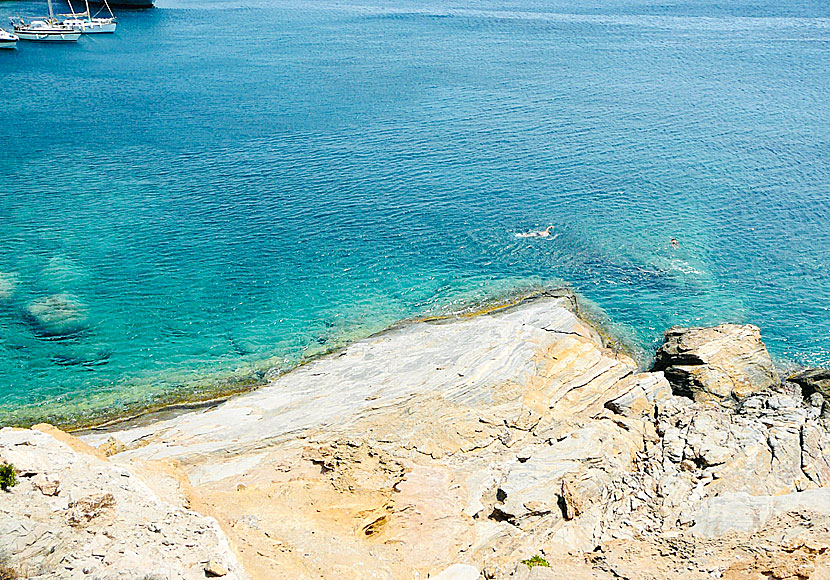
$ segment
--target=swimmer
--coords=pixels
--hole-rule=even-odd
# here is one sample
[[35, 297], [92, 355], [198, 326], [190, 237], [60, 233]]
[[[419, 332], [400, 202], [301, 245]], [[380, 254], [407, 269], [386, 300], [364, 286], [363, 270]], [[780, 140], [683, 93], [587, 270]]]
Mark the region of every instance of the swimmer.
[[525, 238], [547, 238], [551, 237], [551, 231], [554, 226], [552, 225], [544, 229], [545, 230], [520, 233], [515, 233], [516, 237]]
[[671, 238], [670, 242], [672, 247], [676, 249], [679, 248], [679, 243], [676, 238]]

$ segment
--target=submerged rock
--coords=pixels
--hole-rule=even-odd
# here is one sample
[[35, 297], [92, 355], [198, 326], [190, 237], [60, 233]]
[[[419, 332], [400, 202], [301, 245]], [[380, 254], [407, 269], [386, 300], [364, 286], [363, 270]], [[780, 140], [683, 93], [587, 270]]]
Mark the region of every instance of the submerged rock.
[[726, 399], [742, 400], [754, 393], [762, 391], [780, 383], [780, 381], [767, 349], [761, 340], [760, 329], [752, 325], [723, 324], [718, 326], [697, 328], [673, 327], [664, 334], [664, 343], [657, 352], [653, 371], [663, 371], [676, 394], [690, 397], [697, 401], [720, 401]]
[[26, 307], [26, 317], [37, 334], [49, 338], [60, 338], [74, 336], [87, 328], [87, 309], [84, 303], [76, 296], [68, 293], [62, 293], [35, 300]]
[[93, 367], [107, 364], [114, 350], [108, 348], [89, 348], [85, 346], [71, 346], [59, 350], [53, 354], [51, 361], [55, 364], [61, 366], [74, 366]]
[[0, 304], [11, 301], [16, 292], [18, 284], [18, 275], [11, 273], [0, 272]]
[[82, 265], [74, 259], [67, 256], [59, 255], [51, 257], [45, 264], [41, 274], [41, 281], [49, 288], [57, 290], [76, 285], [80, 282], [87, 278], [88, 274]]

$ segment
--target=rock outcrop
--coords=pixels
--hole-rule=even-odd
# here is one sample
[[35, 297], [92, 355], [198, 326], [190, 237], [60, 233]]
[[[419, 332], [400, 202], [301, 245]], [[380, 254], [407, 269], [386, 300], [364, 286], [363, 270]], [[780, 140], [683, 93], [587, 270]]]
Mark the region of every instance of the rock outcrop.
[[140, 479], [123, 467], [111, 464], [99, 453], [77, 440], [54, 430], [16, 430], [7, 428], [0, 431], [0, 461], [11, 463], [18, 472], [18, 484], [0, 495], [0, 540], [7, 565], [16, 570], [19, 577], [34, 579], [71, 579], [82, 578], [140, 580], [155, 578], [191, 580], [205, 577], [207, 562], [214, 562], [214, 569], [224, 570], [223, 577], [234, 580], [245, 576], [215, 519], [162, 502]]
[[701, 328], [674, 327], [665, 332], [663, 345], [658, 349], [653, 370], [663, 372], [677, 394], [689, 396], [700, 402], [706, 401], [741, 400], [754, 393], [773, 387], [779, 383], [779, 378], [768, 352], [762, 341], [759, 328], [752, 325], [723, 324], [715, 327]]
[[826, 399], [830, 398], [830, 369], [816, 368], [809, 368], [793, 374], [786, 379], [798, 385], [802, 388], [805, 398], [817, 393]]
[[[46, 433], [0, 431], [0, 457], [29, 439], [30, 460], [9, 454], [25, 481], [8, 498], [33, 496], [59, 533], [37, 546], [56, 545], [54, 561], [66, 567], [69, 551], [109, 562], [93, 539], [109, 528], [121, 561], [139, 545], [147, 556], [132, 572], [153, 572], [149, 565], [172, 559], [183, 577], [242, 576], [240, 564], [251, 578], [380, 578], [537, 579], [772, 578], [796, 580], [830, 578], [830, 462], [830, 434], [820, 408], [754, 366], [766, 368], [755, 330], [697, 330], [699, 337], [725, 334], [732, 337], [682, 342], [721, 374], [721, 383], [700, 401], [672, 393], [666, 372], [641, 372], [630, 357], [604, 347], [599, 335], [576, 315], [572, 297], [554, 295], [474, 318], [413, 324], [367, 339], [280, 377], [264, 388], [211, 409], [121, 431], [86, 435], [84, 442], [101, 447], [100, 457], [45, 441]], [[79, 458], [81, 469], [49, 467], [56, 450]], [[171, 512], [189, 524], [164, 531], [171, 544], [153, 541]], [[29, 540], [11, 544], [12, 562], [21, 563]], [[715, 392], [725, 393], [734, 405], [711, 405]], [[69, 484], [93, 486], [66, 496]], [[196, 529], [204, 529], [201, 542], [191, 545]], [[117, 523], [133, 521], [131, 536]], [[139, 507], [118, 511], [128, 501]]]

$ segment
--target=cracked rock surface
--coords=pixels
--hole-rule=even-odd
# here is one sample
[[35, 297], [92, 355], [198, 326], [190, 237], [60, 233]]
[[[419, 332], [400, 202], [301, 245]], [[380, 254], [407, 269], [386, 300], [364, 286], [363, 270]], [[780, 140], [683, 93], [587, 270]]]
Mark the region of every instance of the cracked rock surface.
[[0, 430], [0, 459], [16, 467], [19, 483], [0, 496], [0, 537], [4, 554], [22, 579], [72, 579], [93, 578], [102, 580], [159, 578], [188, 580], [205, 577], [205, 562], [223, 562], [225, 579], [243, 578], [244, 574], [227, 542], [226, 537], [214, 519], [164, 502], [128, 469], [110, 462], [95, 450], [52, 428], [44, 427], [22, 430], [8, 428]]

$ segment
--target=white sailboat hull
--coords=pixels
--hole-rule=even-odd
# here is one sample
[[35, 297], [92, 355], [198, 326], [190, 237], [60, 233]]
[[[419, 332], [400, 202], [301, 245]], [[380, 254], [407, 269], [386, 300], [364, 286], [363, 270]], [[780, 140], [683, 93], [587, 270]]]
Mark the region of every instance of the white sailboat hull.
[[14, 49], [16, 46], [17, 41], [15, 40], [6, 40], [0, 39], [0, 49]]
[[71, 28], [60, 23], [55, 19], [53, 9], [52, 0], [47, 0], [49, 12], [49, 17], [47, 18], [33, 20], [27, 23], [22, 19], [17, 19], [14, 28], [15, 33], [20, 39], [29, 41], [52, 42], [75, 42], [80, 38], [81, 33]]
[[53, 31], [49, 30], [29, 31], [16, 29], [16, 34], [21, 40], [51, 42], [73, 42], [78, 40], [81, 34], [80, 32], [74, 31]]

